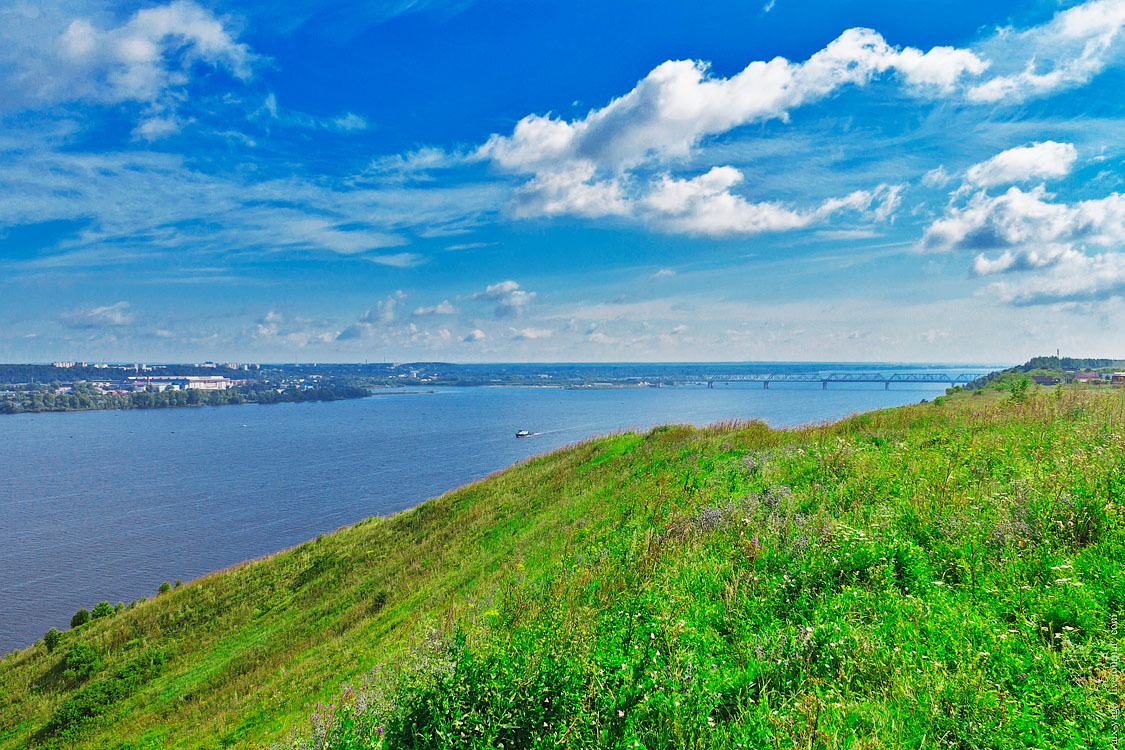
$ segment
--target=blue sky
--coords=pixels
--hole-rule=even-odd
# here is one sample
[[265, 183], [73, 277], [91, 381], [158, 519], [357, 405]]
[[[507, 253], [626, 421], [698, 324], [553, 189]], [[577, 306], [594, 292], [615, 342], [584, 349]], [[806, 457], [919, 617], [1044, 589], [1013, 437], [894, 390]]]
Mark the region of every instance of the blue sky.
[[1014, 361], [1060, 349], [1072, 355], [1121, 355], [1125, 349], [1125, 0], [1084, 2], [583, 2], [399, 0], [383, 2], [225, 2], [117, 3], [86, 0], [13, 0], [0, 9], [0, 360], [517, 361], [725, 360]]

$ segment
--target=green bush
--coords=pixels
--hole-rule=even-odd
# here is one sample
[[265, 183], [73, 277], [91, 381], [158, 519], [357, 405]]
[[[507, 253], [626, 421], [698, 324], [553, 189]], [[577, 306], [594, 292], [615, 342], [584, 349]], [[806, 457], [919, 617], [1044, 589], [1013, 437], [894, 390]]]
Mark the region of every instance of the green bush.
[[71, 736], [90, 720], [108, 711], [116, 704], [130, 695], [139, 687], [160, 672], [166, 658], [162, 650], [143, 654], [106, 677], [91, 683], [62, 702], [39, 733], [40, 738], [63, 738]]
[[96, 604], [91, 614], [92, 619], [97, 619], [109, 616], [113, 614], [114, 610], [111, 604], [107, 601], [102, 601]]
[[94, 674], [101, 667], [101, 660], [94, 647], [86, 643], [74, 643], [68, 649], [62, 660], [62, 665], [64, 669], [64, 675], [71, 680], [83, 680]]
[[172, 589], [171, 582], [165, 581], [159, 586], [158, 590], [158, 594], [163, 594], [168, 592]]
[[71, 629], [85, 624], [90, 621], [91, 617], [90, 613], [87, 609], [83, 608], [78, 610], [72, 618], [70, 623]]
[[62, 636], [59, 630], [53, 627], [48, 630], [44, 636], [44, 643], [49, 653], [54, 650], [61, 640]]

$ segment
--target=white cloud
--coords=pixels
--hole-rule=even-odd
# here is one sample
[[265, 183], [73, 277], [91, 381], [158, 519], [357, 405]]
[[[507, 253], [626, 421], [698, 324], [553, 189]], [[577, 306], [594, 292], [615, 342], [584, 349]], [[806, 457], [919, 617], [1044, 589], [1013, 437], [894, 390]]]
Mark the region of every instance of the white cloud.
[[1093, 0], [1058, 13], [1048, 24], [1020, 32], [1008, 28], [1000, 29], [995, 37], [983, 45], [984, 53], [996, 61], [998, 75], [971, 88], [968, 92], [968, 99], [980, 102], [1019, 101], [1023, 99], [1085, 84], [1121, 55], [1120, 39], [1125, 22], [1125, 0]]
[[366, 259], [379, 265], [384, 265], [399, 268], [406, 268], [419, 265], [424, 262], [424, 258], [416, 253], [399, 253], [369, 256]]
[[553, 333], [551, 329], [541, 328], [530, 327], [521, 329], [510, 328], [511, 336], [512, 340], [531, 340], [547, 338], [551, 337]]
[[151, 116], [141, 121], [133, 130], [133, 137], [138, 140], [153, 141], [171, 135], [180, 131], [183, 125], [182, 121], [172, 114]]
[[192, 68], [200, 64], [224, 71], [241, 80], [250, 79], [256, 58], [247, 45], [238, 41], [226, 21], [192, 1], [178, 0], [172, 3], [139, 9], [121, 25], [101, 25], [82, 17], [64, 20], [70, 8], [60, 3], [46, 3], [41, 16], [22, 14], [16, 9], [3, 19], [11, 24], [9, 33], [0, 32], [0, 39], [10, 43], [9, 52], [0, 54], [8, 64], [3, 89], [15, 89], [14, 97], [5, 97], [9, 106], [83, 99], [111, 103], [131, 101], [170, 104], [169, 97], [175, 98], [191, 81]]
[[399, 301], [403, 300], [406, 296], [401, 290], [397, 290], [386, 298], [370, 308], [353, 323], [342, 331], [336, 336], [336, 340], [344, 340], [369, 338], [379, 331], [388, 327], [395, 323], [397, 316], [396, 309]]
[[608, 335], [600, 331], [595, 331], [587, 332], [585, 339], [591, 343], [602, 345], [613, 345], [621, 343], [620, 339]]
[[[1059, 202], [1041, 186], [1026, 192], [1015, 186], [995, 198], [982, 191], [971, 196], [964, 206], [951, 205], [944, 216], [927, 227], [921, 246], [926, 250], [947, 252], [957, 250], [976, 252], [971, 268], [975, 275], [1008, 274], [1010, 278], [990, 284], [983, 293], [1003, 302], [1020, 305], [1102, 299], [1120, 294], [1125, 285], [1125, 210], [1125, 196], [1117, 193], [1074, 203]], [[1092, 248], [1103, 248], [1102, 253], [1090, 254]]]
[[1045, 189], [1041, 186], [1026, 192], [1015, 186], [995, 198], [981, 192], [972, 196], [964, 207], [951, 206], [944, 217], [934, 222], [926, 229], [922, 243], [923, 249], [934, 251], [968, 250], [973, 251], [1000, 250], [1019, 250], [1025, 253], [1047, 253], [1051, 246], [1068, 246], [1073, 243], [1086, 243], [1103, 246], [1125, 243], [1125, 195], [1114, 193], [1104, 198], [1087, 200], [1072, 204], [1053, 202]]
[[736, 169], [728, 166], [713, 168], [703, 175], [690, 179], [679, 179], [664, 175], [650, 193], [639, 201], [640, 211], [652, 225], [667, 231], [717, 237], [744, 236], [800, 228], [824, 219], [841, 210], [871, 212], [873, 218], [884, 219], [898, 206], [900, 187], [882, 185], [871, 191], [856, 191], [844, 197], [829, 199], [814, 209], [805, 211], [794, 210], [777, 203], [752, 203], [730, 191], [732, 187], [742, 181], [744, 175]]
[[487, 338], [485, 333], [479, 329], [474, 329], [467, 334], [463, 339], [464, 342], [477, 342], [485, 340]]
[[290, 318], [272, 309], [257, 320], [252, 332], [252, 337], [258, 341], [266, 344], [281, 346], [288, 349], [299, 349], [311, 345], [328, 343], [342, 336], [329, 328], [327, 321], [318, 321], [298, 316]]
[[515, 218], [542, 216], [572, 215], [590, 218], [629, 214], [632, 207], [624, 194], [621, 179], [613, 178], [601, 180], [595, 178], [595, 168], [593, 164], [581, 162], [555, 170], [540, 173], [518, 188], [513, 195], [511, 212]]
[[1077, 152], [1073, 144], [1045, 141], [1008, 149], [985, 161], [969, 168], [966, 174], [967, 181], [981, 187], [985, 187], [1029, 181], [1033, 179], [1062, 177], [1069, 173], [1077, 157]]
[[60, 316], [60, 320], [69, 327], [77, 329], [93, 329], [130, 326], [135, 318], [129, 311], [130, 304], [126, 301], [120, 301], [115, 304], [66, 313]]
[[1068, 253], [1046, 272], [1015, 280], [1003, 280], [989, 285], [984, 293], [1007, 303], [1017, 305], [1034, 305], [1067, 302], [1087, 302], [1125, 296], [1125, 254], [1114, 252], [1089, 256], [1079, 253]]
[[[310, 245], [346, 255], [355, 254], [379, 248], [399, 246], [405, 244], [405, 240], [397, 236], [371, 230], [350, 228], [323, 218], [304, 217], [290, 221], [287, 226], [290, 236], [295, 240], [306, 240]], [[380, 256], [384, 259], [392, 259], [387, 265], [410, 265], [402, 262], [407, 258], [399, 258], [399, 263], [393, 262], [396, 256]]]
[[349, 112], [344, 115], [334, 118], [333, 123], [336, 129], [344, 131], [357, 131], [366, 129], [369, 125], [364, 117], [351, 112]]
[[494, 313], [497, 318], [512, 317], [520, 315], [536, 296], [536, 292], [530, 292], [520, 289], [518, 282], [508, 280], [487, 286], [485, 291], [474, 295], [474, 299], [497, 302]]
[[675, 276], [676, 272], [674, 270], [667, 268], [661, 268], [650, 276], [650, 280], [654, 281]]
[[944, 47], [924, 53], [913, 48], [895, 49], [873, 30], [851, 28], [803, 63], [793, 63], [783, 58], [752, 62], [741, 72], [727, 79], [711, 76], [707, 63], [684, 60], [663, 62], [642, 79], [633, 90], [580, 119], [569, 122], [549, 116], [531, 115], [521, 119], [510, 136], [493, 135], [477, 153], [505, 169], [523, 173], [543, 173], [582, 163], [621, 171], [650, 160], [685, 156], [702, 138], [755, 122], [786, 117], [789, 110], [827, 97], [846, 85], [864, 85], [881, 73], [894, 70], [917, 91], [943, 92], [964, 75], [980, 74], [988, 65], [971, 52]]
[[414, 316], [450, 315], [456, 313], [456, 310], [449, 300], [445, 300], [433, 306], [425, 306], [416, 308], [413, 312]]
[[467, 250], [488, 247], [496, 243], [484, 242], [469, 242], [467, 243], [459, 243], [448, 245], [445, 249], [449, 251]]
[[930, 187], [939, 187], [948, 183], [952, 178], [950, 174], [945, 170], [944, 165], [939, 166], [926, 172], [921, 180], [923, 184]]

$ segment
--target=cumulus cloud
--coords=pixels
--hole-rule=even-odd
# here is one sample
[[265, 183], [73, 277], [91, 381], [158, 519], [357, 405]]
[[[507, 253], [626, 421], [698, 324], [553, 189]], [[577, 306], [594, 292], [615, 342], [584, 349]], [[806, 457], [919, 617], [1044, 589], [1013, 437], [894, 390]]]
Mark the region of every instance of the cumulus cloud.
[[1125, 254], [1118, 253], [1102, 253], [1091, 256], [1079, 253], [1069, 253], [1046, 272], [1020, 279], [1007, 279], [993, 283], [986, 288], [985, 294], [1010, 304], [1023, 306], [1069, 302], [1087, 302], [1125, 296]]
[[511, 203], [511, 213], [516, 218], [543, 216], [571, 215], [589, 218], [596, 218], [615, 215], [628, 215], [631, 211], [631, 204], [625, 193], [621, 178], [599, 179], [595, 177], [595, 164], [580, 162], [540, 173], [515, 190]]
[[474, 295], [474, 299], [495, 302], [494, 314], [497, 318], [512, 317], [522, 314], [527, 305], [531, 303], [535, 297], [537, 293], [520, 290], [518, 282], [508, 280], [487, 286], [485, 291]]
[[529, 327], [521, 329], [510, 328], [511, 336], [512, 340], [532, 340], [545, 338], [549, 338], [553, 333], [551, 329]]
[[[62, 22], [67, 8], [48, 3], [41, 16], [23, 16], [14, 10], [6, 20], [12, 22], [20, 39], [12, 39], [19, 57], [6, 55], [9, 71], [4, 87], [16, 89], [14, 97], [7, 97], [9, 106], [83, 99], [107, 103], [130, 102], [155, 103], [181, 92], [191, 81], [192, 70], [197, 64], [223, 71], [243, 81], [251, 77], [256, 57], [247, 45], [237, 41], [226, 20], [190, 0], [178, 1], [141, 9], [119, 25], [101, 25], [87, 18], [71, 18], [53, 39], [38, 39], [43, 29]], [[21, 49], [21, 45], [34, 43], [34, 48]]]
[[898, 206], [900, 187], [882, 185], [871, 191], [856, 191], [844, 197], [829, 199], [813, 210], [798, 211], [773, 202], [752, 203], [730, 190], [744, 178], [739, 170], [729, 166], [713, 168], [705, 174], [689, 179], [679, 179], [664, 175], [649, 194], [639, 202], [641, 211], [654, 226], [668, 231], [717, 237], [742, 236], [804, 227], [842, 210], [869, 212], [873, 218], [884, 219]]
[[456, 310], [452, 304], [447, 300], [446, 299], [434, 306], [425, 306], [416, 308], [413, 312], [413, 315], [419, 317], [437, 315], [448, 315], [455, 314]]
[[126, 301], [120, 301], [114, 304], [66, 313], [60, 316], [60, 320], [68, 327], [76, 329], [95, 329], [130, 326], [133, 322], [135, 317], [129, 312], [130, 304]]
[[971, 268], [979, 276], [1004, 274], [1010, 277], [987, 286], [984, 293], [1009, 304], [1026, 305], [1101, 299], [1121, 294], [1125, 280], [1125, 255], [1120, 251], [1125, 244], [1125, 196], [1118, 193], [1073, 203], [1061, 202], [1041, 185], [1027, 192], [1015, 186], [995, 197], [982, 190], [972, 195], [963, 205], [951, 204], [945, 215], [926, 228], [921, 248], [937, 252], [968, 251], [975, 253]]
[[970, 88], [968, 92], [968, 100], [982, 102], [1015, 101], [1085, 84], [1121, 55], [1120, 41], [1125, 23], [1125, 0], [1093, 0], [1057, 13], [1049, 23], [1024, 31], [1017, 31], [1010, 28], [1000, 29], [994, 38], [983, 44], [984, 53], [996, 61], [997, 75]]
[[988, 64], [969, 51], [943, 47], [926, 51], [893, 48], [874, 30], [857, 28], [848, 30], [804, 62], [794, 63], [779, 57], [769, 61], [755, 61], [730, 79], [712, 76], [706, 62], [685, 60], [668, 61], [656, 67], [629, 92], [578, 120], [569, 121], [534, 114], [521, 119], [510, 136], [493, 135], [477, 153], [504, 169], [536, 174], [579, 162], [623, 170], [649, 160], [685, 156], [701, 139], [745, 124], [784, 117], [793, 108], [822, 99], [849, 85], [864, 85], [880, 74], [893, 70], [908, 84], [920, 91], [940, 92], [951, 87], [961, 76], [980, 74]]
[[528, 177], [513, 193], [508, 212], [515, 218], [570, 215], [586, 218], [625, 217], [664, 231], [721, 237], [739, 236], [804, 227], [843, 208], [871, 205], [875, 192], [884, 195], [876, 210], [882, 219], [896, 207], [898, 189], [880, 185], [868, 194], [859, 192], [801, 211], [771, 201], [751, 201], [731, 191], [744, 177], [734, 166], [717, 166], [700, 175], [685, 178], [660, 170], [691, 155], [704, 140], [750, 123], [787, 118], [790, 110], [831, 96], [847, 86], [864, 86], [883, 74], [896, 74], [911, 95], [938, 96], [949, 95], [964, 78], [983, 74], [989, 64], [969, 50], [938, 46], [928, 51], [892, 47], [875, 30], [851, 28], [802, 63], [779, 58], [751, 63], [741, 72], [728, 78], [714, 76], [702, 61], [666, 61], [651, 71], [631, 91], [578, 119], [566, 120], [549, 115], [527, 115], [506, 135], [494, 134], [474, 155], [505, 171]]
[[403, 300], [407, 296], [399, 289], [369, 309], [352, 324], [347, 327], [336, 336], [336, 340], [344, 340], [369, 338], [377, 332], [390, 326], [396, 321], [397, 316], [396, 309], [399, 301]]
[[329, 329], [328, 321], [314, 320], [298, 316], [289, 317], [272, 309], [256, 321], [252, 334], [253, 338], [266, 344], [277, 345], [292, 349], [303, 348], [311, 344], [326, 344], [338, 338], [338, 333]]
[[998, 250], [1022, 250], [1026, 252], [1042, 252], [1043, 248], [1080, 243], [1107, 246], [1125, 242], [1125, 196], [1115, 193], [1106, 197], [1069, 204], [1052, 201], [1053, 196], [1041, 186], [1026, 192], [1017, 187], [1010, 188], [1001, 195], [993, 197], [982, 191], [973, 195], [964, 207], [951, 206], [944, 217], [934, 222], [926, 229], [922, 243], [924, 249], [934, 251], [968, 250], [973, 251]]
[[485, 333], [479, 329], [474, 329], [467, 334], [463, 339], [464, 342], [469, 342], [469, 343], [482, 341], [487, 338]]
[[965, 176], [970, 183], [982, 187], [1024, 182], [1034, 179], [1043, 179], [1061, 177], [1069, 173], [1077, 157], [1077, 151], [1073, 145], [1048, 140], [1006, 150], [987, 160], [969, 168]]

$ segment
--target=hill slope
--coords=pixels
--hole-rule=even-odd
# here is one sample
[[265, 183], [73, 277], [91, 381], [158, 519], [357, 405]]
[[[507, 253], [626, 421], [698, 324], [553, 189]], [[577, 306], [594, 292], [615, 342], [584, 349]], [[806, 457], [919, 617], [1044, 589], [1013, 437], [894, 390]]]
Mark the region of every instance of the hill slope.
[[307, 746], [312, 747], [430, 747], [634, 746], [655, 747], [1110, 747], [1110, 713], [1122, 691], [1114, 617], [1124, 599], [1125, 400], [1117, 393], [1069, 392], [1014, 402], [968, 395], [855, 417], [834, 425], [781, 433], [757, 424], [664, 428], [603, 438], [543, 456], [389, 518], [371, 519], [285, 552], [201, 579], [135, 607], [68, 631], [50, 652], [43, 642], [0, 661], [0, 749], [33, 746], [118, 748]]

